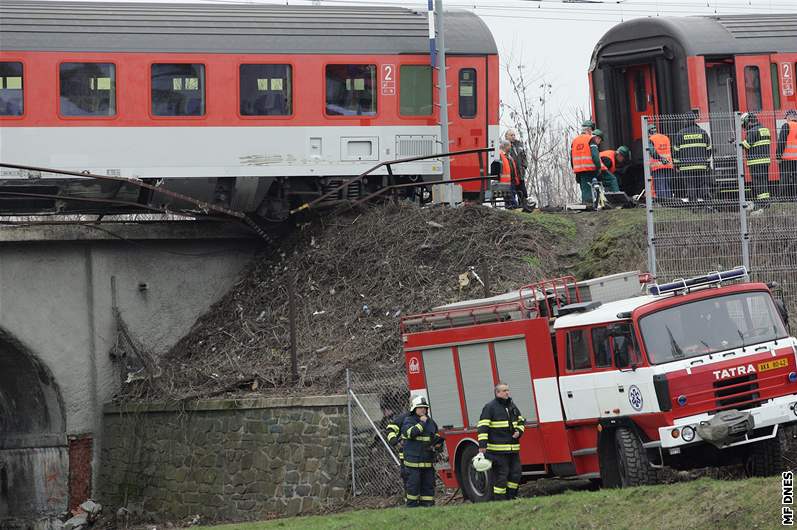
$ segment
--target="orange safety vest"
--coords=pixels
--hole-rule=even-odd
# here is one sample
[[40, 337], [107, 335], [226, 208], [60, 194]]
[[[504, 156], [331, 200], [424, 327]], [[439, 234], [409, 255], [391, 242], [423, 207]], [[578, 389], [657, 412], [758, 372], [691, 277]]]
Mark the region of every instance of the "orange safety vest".
[[785, 148], [782, 155], [782, 160], [797, 160], [797, 122], [789, 121], [787, 123], [789, 127], [789, 133], [786, 142]]
[[659, 160], [653, 157], [650, 157], [650, 170], [655, 171], [663, 169], [674, 169], [673, 158], [671, 152], [671, 143], [669, 138], [663, 134], [658, 133], [648, 137], [658, 155], [666, 159], [668, 163], [664, 164]]
[[[599, 156], [601, 159], [601, 170], [607, 171], [614, 172], [617, 166], [616, 159], [616, 150], [606, 150], [600, 152]], [[602, 160], [604, 158], [609, 158], [611, 162], [611, 168], [606, 167]]]
[[589, 143], [592, 137], [591, 134], [584, 133], [575, 137], [571, 145], [571, 154], [574, 173], [579, 173], [598, 170], [592, 159], [590, 145]]
[[512, 169], [514, 169], [517, 175], [517, 167], [514, 160], [503, 152], [500, 152], [500, 154], [502, 165], [502, 169], [499, 181], [501, 183], [508, 184], [512, 184]]

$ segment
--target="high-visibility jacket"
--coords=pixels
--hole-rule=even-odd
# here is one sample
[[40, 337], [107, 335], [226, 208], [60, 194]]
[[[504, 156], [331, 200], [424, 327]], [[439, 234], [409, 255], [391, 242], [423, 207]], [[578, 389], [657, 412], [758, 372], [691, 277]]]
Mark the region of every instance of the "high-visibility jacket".
[[787, 125], [788, 127], [788, 134], [785, 140], [785, 144], [782, 152], [781, 159], [784, 160], [797, 160], [797, 122], [789, 121], [784, 126], [784, 130]]
[[398, 456], [400, 461], [403, 461], [404, 456], [403, 451], [403, 444], [401, 443], [402, 439], [400, 431], [403, 424], [407, 417], [411, 415], [411, 412], [404, 412], [392, 419], [386, 426], [387, 436], [386, 436], [388, 443], [392, 446], [398, 446]]
[[711, 147], [711, 141], [707, 132], [696, 124], [692, 124], [684, 128], [678, 132], [673, 143], [674, 161], [679, 171], [703, 171], [708, 169]]
[[518, 170], [516, 162], [512, 157], [501, 151], [500, 154], [502, 165], [502, 169], [499, 182], [509, 184], [518, 181]]
[[434, 445], [440, 442], [440, 438], [436, 424], [432, 418], [428, 415], [426, 422], [421, 422], [417, 414], [413, 413], [405, 418], [401, 428], [402, 437], [404, 438], [404, 466], [411, 468], [432, 468], [434, 460]]
[[[606, 171], [613, 172], [615, 171], [617, 165], [616, 162], [616, 150], [606, 150], [599, 153], [601, 161], [601, 169]], [[607, 165], [604, 159], [608, 160], [609, 164]]]
[[583, 133], [575, 137], [571, 145], [571, 155], [573, 170], [576, 174], [584, 172], [594, 171], [598, 169], [593, 160], [591, 155], [590, 142], [592, 135], [587, 133]]
[[771, 156], [770, 152], [771, 146], [771, 133], [769, 128], [761, 126], [761, 124], [757, 122], [748, 126], [746, 130], [746, 139], [742, 141], [741, 145], [747, 152], [747, 166], [752, 166], [771, 163]]
[[484, 406], [478, 425], [478, 432], [477, 437], [480, 448], [484, 448], [492, 452], [518, 452], [520, 448], [519, 437], [514, 439], [513, 434], [517, 431], [521, 437], [525, 430], [525, 420], [511, 398], [503, 399], [496, 398]]
[[[669, 137], [660, 133], [650, 135], [649, 139], [655, 153], [652, 152], [650, 158], [650, 170], [655, 171], [663, 169], [670, 169], [674, 168], [670, 141]], [[662, 159], [666, 160], [668, 162], [663, 164]]]

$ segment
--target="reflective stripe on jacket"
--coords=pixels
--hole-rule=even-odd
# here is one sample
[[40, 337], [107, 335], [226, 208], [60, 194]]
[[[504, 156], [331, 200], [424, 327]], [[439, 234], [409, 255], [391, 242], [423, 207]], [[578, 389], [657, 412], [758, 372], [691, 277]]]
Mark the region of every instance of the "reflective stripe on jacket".
[[709, 166], [709, 162], [711, 147], [711, 142], [708, 133], [696, 124], [692, 124], [679, 131], [675, 138], [673, 145], [674, 161], [679, 171], [702, 170], [707, 170]]
[[500, 152], [502, 167], [500, 178], [500, 183], [509, 184], [517, 180], [517, 166], [515, 160], [510, 156], [503, 152]]
[[782, 160], [797, 160], [797, 122], [789, 121], [787, 123], [789, 130], [782, 156]]
[[742, 143], [743, 148], [747, 151], [747, 165], [751, 166], [771, 163], [771, 156], [770, 152], [771, 146], [771, 134], [770, 129], [763, 127], [758, 123], [748, 127], [746, 131], [746, 138]]
[[[610, 172], [614, 172], [617, 166], [616, 161], [616, 150], [606, 150], [600, 152], [599, 155], [601, 159], [601, 169], [606, 170]], [[603, 160], [605, 158], [609, 160], [609, 165], [607, 166]]]
[[571, 145], [571, 156], [573, 169], [575, 173], [579, 173], [598, 170], [592, 158], [590, 146], [591, 134], [584, 133], [575, 137]]
[[[437, 425], [429, 415], [426, 422], [421, 422], [419, 417], [415, 413], [411, 413], [405, 419], [401, 428], [401, 434], [404, 439], [404, 462], [407, 467], [431, 467], [434, 460], [433, 444], [440, 440], [437, 433]], [[417, 465], [419, 464], [429, 464], [427, 465]]]
[[511, 398], [500, 400], [496, 398], [484, 406], [478, 425], [478, 442], [480, 447], [495, 452], [516, 452], [520, 450], [519, 438], [513, 438], [513, 434], [517, 431], [522, 436], [525, 430], [525, 420]]

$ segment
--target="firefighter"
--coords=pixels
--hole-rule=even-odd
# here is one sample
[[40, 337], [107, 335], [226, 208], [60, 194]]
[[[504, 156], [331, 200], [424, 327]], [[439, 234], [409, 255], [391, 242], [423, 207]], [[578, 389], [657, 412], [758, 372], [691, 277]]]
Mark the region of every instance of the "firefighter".
[[621, 146], [616, 150], [605, 150], [599, 152], [601, 163], [601, 170], [608, 175], [603, 179], [611, 185], [607, 186], [605, 182], [604, 185], [610, 191], [619, 191], [619, 180], [617, 177], [618, 170], [626, 163], [629, 158], [630, 152], [626, 146]]
[[741, 122], [746, 138], [740, 143], [746, 152], [746, 163], [750, 171], [754, 198], [758, 200], [766, 200], [771, 197], [768, 188], [769, 169], [771, 161], [771, 133], [769, 128], [763, 126], [758, 120], [756, 115], [752, 113], [742, 113]]
[[387, 435], [386, 436], [387, 442], [396, 449], [400, 465], [400, 474], [405, 492], [407, 491], [407, 470], [404, 462], [403, 439], [401, 435], [401, 428], [407, 417], [411, 416], [412, 412], [403, 412], [394, 417], [386, 426]]
[[784, 195], [790, 198], [797, 198], [797, 152], [797, 111], [793, 110], [786, 111], [785, 116], [786, 121], [780, 129], [777, 141], [776, 157], [779, 162], [780, 172]]
[[479, 452], [484, 453], [493, 462], [494, 477], [493, 498], [497, 500], [512, 499], [517, 496], [521, 475], [521, 466], [519, 454], [520, 445], [519, 440], [525, 430], [525, 420], [511, 398], [508, 385], [504, 383], [498, 383], [494, 388], [495, 399], [486, 404], [483, 409], [478, 424], [478, 434]]
[[708, 196], [711, 184], [709, 172], [712, 147], [710, 137], [706, 131], [697, 124], [698, 114], [693, 110], [693, 115], [687, 119], [688, 124], [675, 135], [673, 146], [673, 158], [677, 172], [679, 184], [689, 200], [702, 200]]
[[574, 138], [571, 144], [570, 163], [576, 177], [576, 180], [580, 187], [582, 203], [587, 204], [592, 204], [592, 179], [600, 176], [600, 159], [598, 146], [600, 141], [596, 143], [592, 141], [595, 128], [594, 122], [587, 120], [582, 123], [582, 130], [580, 134]]
[[425, 396], [415, 396], [412, 400], [409, 414], [405, 419], [401, 428], [401, 432], [404, 439], [404, 464], [407, 468], [406, 497], [408, 507], [427, 506], [434, 506], [435, 473], [433, 465], [435, 456], [434, 450], [436, 446], [441, 446], [441, 439], [437, 432], [437, 425], [429, 415], [429, 406]]
[[648, 151], [650, 156], [649, 163], [652, 185], [651, 196], [660, 199], [668, 199], [673, 196], [671, 185], [673, 178], [674, 169], [671, 142], [668, 136], [658, 132], [657, 127], [651, 124], [648, 128], [649, 138], [649, 142]]

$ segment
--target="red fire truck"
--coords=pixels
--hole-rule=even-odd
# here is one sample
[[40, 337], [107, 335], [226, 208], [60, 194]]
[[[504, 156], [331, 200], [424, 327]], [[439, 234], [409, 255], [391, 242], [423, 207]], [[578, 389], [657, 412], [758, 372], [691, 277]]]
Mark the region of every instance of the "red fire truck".
[[410, 394], [427, 396], [432, 414], [446, 438], [447, 459], [437, 470], [447, 487], [460, 487], [471, 501], [488, 500], [492, 494], [491, 476], [476, 472], [469, 463], [478, 452], [476, 426], [483, 406], [494, 397], [493, 388], [498, 381], [509, 383], [513, 398], [527, 421], [520, 451], [524, 480], [542, 477], [574, 477], [599, 480], [608, 488], [654, 483], [657, 468], [687, 469], [744, 462], [749, 473], [759, 475], [778, 473], [797, 443], [797, 373], [795, 339], [787, 332], [785, 311], [764, 283], [750, 283], [744, 267], [648, 288], [648, 294], [641, 295], [639, 273], [626, 273], [579, 283], [572, 277], [546, 280], [497, 297], [456, 303], [401, 320]]

